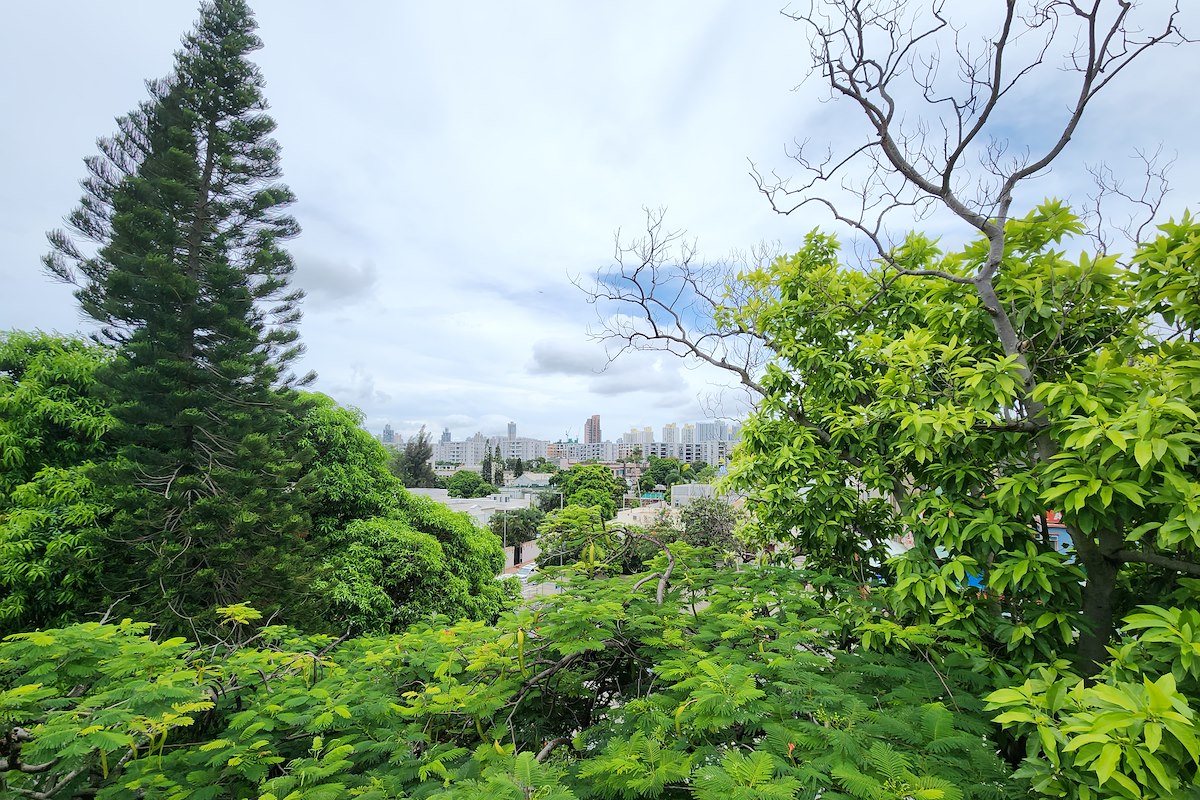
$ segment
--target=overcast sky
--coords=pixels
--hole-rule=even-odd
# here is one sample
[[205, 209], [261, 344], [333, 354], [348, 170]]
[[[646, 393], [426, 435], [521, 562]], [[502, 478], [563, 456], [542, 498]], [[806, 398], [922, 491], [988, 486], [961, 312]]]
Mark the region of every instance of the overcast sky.
[[[641, 353], [606, 368], [603, 350], [587, 336], [595, 311], [570, 281], [611, 264], [614, 232], [638, 230], [644, 207], [666, 207], [671, 224], [688, 230], [710, 258], [767, 241], [794, 250], [820, 215], [776, 216], [748, 176], [748, 160], [787, 172], [784, 146], [796, 140], [862, 141], [862, 123], [838, 107], [820, 103], [819, 81], [802, 82], [809, 67], [803, 29], [768, 3], [710, 1], [436, 3], [253, 1], [265, 46], [258, 54], [303, 234], [289, 245], [299, 267], [296, 282], [309, 293], [301, 330], [319, 390], [362, 410], [373, 433], [389, 423], [402, 434], [448, 426], [456, 437], [502, 433], [511, 419], [520, 434], [552, 439], [581, 435], [584, 418], [600, 413], [606, 439], [631, 427], [704, 419], [705, 400], [722, 378], [666, 357]], [[78, 201], [83, 158], [145, 94], [143, 80], [170, 72], [173, 49], [196, 15], [196, 4], [182, 0], [44, 1], [6, 5], [0, 33], [0, 329], [87, 330], [69, 290], [41, 274], [45, 236]], [[1032, 200], [1051, 194], [1080, 203], [1091, 189], [1083, 165], [1104, 160], [1123, 171], [1137, 148], [1158, 148], [1177, 158], [1164, 214], [1199, 208], [1200, 50], [1180, 48], [1159, 52], [1120, 78], [1093, 108], [1054, 171], [1032, 186]], [[1028, 96], [1028, 113], [1008, 127], [1018, 147], [1061, 112], [1061, 74], [1049, 70]], [[1200, 37], [1200, 9], [1190, 9], [1189, 34]]]

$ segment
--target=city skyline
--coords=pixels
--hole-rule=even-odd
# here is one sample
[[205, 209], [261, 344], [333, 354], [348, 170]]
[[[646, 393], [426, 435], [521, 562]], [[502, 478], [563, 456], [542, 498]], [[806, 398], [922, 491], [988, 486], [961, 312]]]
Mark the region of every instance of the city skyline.
[[[490, 440], [501, 440], [517, 438], [543, 441], [552, 443], [574, 441], [586, 444], [586, 425], [594, 416], [599, 418], [602, 438], [596, 441], [620, 443], [631, 430], [643, 431], [648, 428], [655, 433], [654, 442], [671, 442], [677, 440], [664, 436], [665, 429], [673, 425], [681, 436], [686, 426], [724, 425], [726, 429], [737, 429], [744, 420], [727, 417], [663, 421], [654, 426], [643, 423], [626, 426], [603, 423], [606, 418], [602, 413], [585, 417], [577, 429], [568, 429], [556, 435], [540, 436], [525, 430], [519, 421], [510, 420], [489, 430], [460, 428], [447, 425], [438, 431], [431, 430], [427, 424], [424, 428], [433, 443], [462, 442], [478, 435]], [[391, 443], [402, 444], [418, 434], [422, 426], [406, 429], [385, 419], [381, 427], [370, 427], [369, 423], [363, 426], [381, 442], [389, 431], [392, 436]]]

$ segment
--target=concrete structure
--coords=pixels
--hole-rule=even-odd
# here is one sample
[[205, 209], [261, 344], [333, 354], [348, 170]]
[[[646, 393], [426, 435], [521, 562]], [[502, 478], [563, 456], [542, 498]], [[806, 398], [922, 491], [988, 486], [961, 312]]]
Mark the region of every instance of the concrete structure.
[[673, 458], [685, 463], [702, 463], [717, 466], [728, 462], [734, 443], [727, 441], [705, 441], [707, 442], [677, 443], [658, 442], [646, 446], [645, 457], [653, 456], [659, 458]]
[[[437, 474], [448, 475], [459, 469], [479, 470], [485, 456], [499, 447], [501, 458], [529, 461], [545, 457], [565, 468], [585, 461], [614, 462], [639, 456], [643, 461], [651, 456], [675, 458], [686, 463], [702, 462], [719, 466], [727, 461], [738, 429], [722, 421], [663, 425], [661, 441], [657, 441], [652, 426], [633, 427], [615, 443], [602, 440], [600, 417], [597, 413], [585, 421], [583, 442], [572, 440], [553, 442], [517, 436], [517, 423], [509, 421], [505, 435], [485, 436], [479, 432], [461, 442], [452, 441], [450, 429], [444, 428], [438, 441], [432, 444], [432, 461]], [[388, 424], [379, 438], [393, 447], [404, 444]]]
[[502, 459], [519, 458], [526, 461], [547, 456], [547, 441], [515, 436], [515, 424], [509, 426], [514, 436], [507, 438], [484, 437], [480, 432], [462, 442], [441, 441], [432, 445], [432, 459], [436, 467], [439, 461], [466, 469], [475, 469], [481, 465], [485, 454], [493, 452], [498, 445]]
[[711, 484], [675, 484], [671, 489], [671, 506], [677, 509], [687, 505], [693, 500], [700, 497], [715, 497], [715, 487]]
[[650, 426], [645, 426], [640, 429], [632, 426], [629, 432], [622, 435], [622, 444], [641, 445], [645, 445], [655, 441], [653, 430]]
[[475, 524], [485, 528], [493, 513], [503, 510], [517, 510], [529, 507], [532, 503], [527, 499], [516, 498], [500, 493], [478, 498], [450, 498], [446, 489], [428, 488], [411, 488], [406, 490], [412, 494], [428, 497], [448, 507], [453, 511], [467, 513]]
[[580, 443], [576, 442], [559, 442], [549, 444], [547, 448], [547, 457], [558, 460], [561, 466], [567, 466], [571, 464], [586, 461], [596, 461], [607, 462], [616, 460], [616, 446], [611, 442]]
[[614, 443], [614, 448], [615, 460], [626, 460], [634, 458], [636, 456], [644, 461], [646, 458], [646, 447], [641, 444], [635, 444], [623, 442]]
[[727, 424], [720, 420], [696, 423], [695, 428], [696, 442], [719, 441], [725, 441], [729, 440]]
[[533, 473], [527, 472], [519, 476], [513, 478], [507, 482], [506, 488], [513, 488], [533, 490], [534, 489], [544, 489], [549, 487], [549, 480], [552, 473]]
[[584, 428], [584, 436], [583, 440], [584, 444], [596, 444], [602, 442], [602, 435], [599, 414], [594, 414], [585, 421]]
[[664, 519], [674, 525], [677, 516], [671, 507], [661, 502], [649, 502], [635, 508], [627, 508], [619, 510], [611, 524], [624, 525], [634, 525], [647, 528]]

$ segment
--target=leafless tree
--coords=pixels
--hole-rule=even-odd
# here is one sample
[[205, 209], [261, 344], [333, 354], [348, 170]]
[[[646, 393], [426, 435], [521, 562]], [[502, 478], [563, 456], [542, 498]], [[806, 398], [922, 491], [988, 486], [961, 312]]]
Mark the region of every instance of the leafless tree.
[[[806, 11], [784, 11], [785, 15], [803, 26], [809, 39], [815, 74], [828, 88], [830, 99], [846, 101], [868, 122], [866, 139], [844, 150], [831, 146], [815, 154], [808, 142], [798, 142], [790, 154], [801, 170], [796, 180], [751, 170], [758, 186], [775, 210], [786, 215], [814, 203], [873, 243], [880, 256], [889, 253], [888, 221], [898, 214], [905, 223], [945, 208], [998, 248], [1003, 243], [1003, 229], [1021, 184], [1044, 173], [1065, 150], [1096, 97], [1151, 48], [1188, 42], [1178, 27], [1179, 3], [1144, 10], [1129, 0], [1004, 0], [973, 5], [972, 13], [952, 21], [943, 0], [811, 0]], [[1012, 141], [1005, 133], [1017, 127], [1044, 131], [1029, 134], [1026, 141]], [[996, 251], [980, 273], [994, 273], [1000, 256]], [[1058, 115], [1044, 97], [1064, 102]], [[1036, 126], [1028, 125], [1031, 112], [1041, 115]]]
[[[1179, 0], [1166, 0], [1147, 10], [1130, 0], [1004, 0], [976, 5], [958, 21], [947, 13], [945, 0], [811, 0], [805, 10], [786, 9], [783, 14], [803, 27], [811, 45], [812, 74], [828, 86], [830, 100], [847, 102], [868, 123], [866, 139], [841, 150], [831, 145], [815, 153], [809, 141], [799, 142], [789, 153], [800, 169], [798, 178], [750, 169], [757, 186], [775, 211], [785, 215], [815, 205], [868, 243], [868, 256], [892, 264], [895, 274], [920, 275], [972, 285], [989, 311], [1004, 351], [1022, 361], [1029, 389], [1033, 381], [1017, 335], [992, 286], [1005, 246], [1005, 227], [1022, 184], [1046, 172], [1067, 147], [1096, 97], [1150, 49], [1189, 42], [1179, 28]], [[735, 303], [746, 289], [731, 277], [773, 253], [756, 251], [751, 258], [704, 263], [683, 232], [666, 228], [663, 211], [648, 211], [645, 236], [616, 242], [615, 267], [599, 275], [589, 293], [602, 312], [594, 335], [608, 345], [610, 359], [629, 349], [666, 351], [727, 370], [753, 394], [765, 343], [753, 332], [728, 326], [719, 310]], [[941, 208], [989, 242], [989, 256], [974, 275], [964, 276], [937, 270], [906, 270], [889, 261], [896, 222], [901, 232]], [[1105, 165], [1088, 166], [1098, 189], [1082, 211], [1093, 219], [1096, 242], [1104, 250], [1109, 242], [1101, 219], [1106, 206], [1121, 201], [1137, 210], [1114, 227], [1135, 238], [1159, 210], [1171, 159], [1138, 150], [1144, 169], [1140, 185], [1130, 186]], [[1028, 103], [1045, 89], [1048, 71], [1056, 71], [1053, 86], [1067, 101], [1058, 122], [1041, 119], [1039, 141], [1013, 142], [1004, 134], [1029, 113]]]
[[[739, 270], [768, 264], [777, 254], [770, 245], [762, 245], [747, 253], [735, 253], [719, 263], [698, 260], [696, 245], [681, 231], [665, 228], [665, 209], [646, 209], [645, 235], [625, 240], [618, 231], [614, 247], [614, 268], [597, 275], [593, 286], [580, 286], [598, 307], [598, 321], [590, 333], [605, 344], [610, 361], [631, 350], [662, 351], [732, 373], [753, 398], [762, 392], [755, 375], [765, 360], [764, 340], [756, 334], [730, 322], [720, 309], [746, 301], [752, 289], [732, 279]], [[621, 313], [607, 313], [616, 306]]]

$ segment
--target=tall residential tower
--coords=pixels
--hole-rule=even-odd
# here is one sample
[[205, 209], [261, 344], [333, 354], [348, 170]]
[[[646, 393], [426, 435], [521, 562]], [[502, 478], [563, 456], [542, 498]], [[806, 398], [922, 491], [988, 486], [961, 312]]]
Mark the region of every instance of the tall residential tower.
[[600, 418], [597, 413], [586, 420], [584, 426], [584, 444], [592, 444], [601, 442], [602, 438], [600, 422]]

